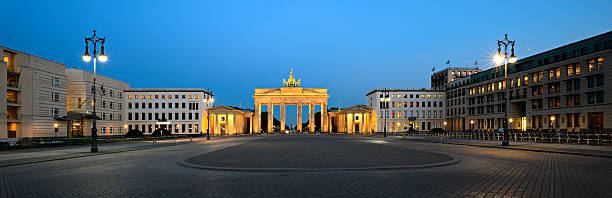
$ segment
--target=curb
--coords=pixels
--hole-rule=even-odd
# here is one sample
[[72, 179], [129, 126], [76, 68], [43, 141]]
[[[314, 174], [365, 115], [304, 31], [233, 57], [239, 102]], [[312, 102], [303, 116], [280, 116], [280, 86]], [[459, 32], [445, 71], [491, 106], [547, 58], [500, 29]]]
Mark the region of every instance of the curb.
[[462, 160], [453, 159], [453, 160], [445, 162], [429, 164], [417, 165], [393, 166], [380, 166], [368, 167], [346, 168], [245, 168], [229, 167], [207, 166], [190, 163], [183, 160], [177, 162], [177, 164], [184, 167], [201, 169], [205, 170], [220, 171], [243, 172], [309, 172], [332, 171], [357, 171], [380, 170], [382, 171], [387, 170], [418, 169], [446, 166], [456, 164], [462, 161]]
[[[159, 144], [156, 146], [143, 146], [127, 148], [120, 149], [114, 150], [110, 150], [97, 153], [77, 153], [61, 155], [59, 157], [53, 158], [53, 156], [46, 156], [50, 158], [44, 159], [35, 159], [31, 161], [26, 161], [2, 164], [4, 163], [0, 162], [0, 168], [21, 165], [38, 163], [43, 162], [57, 161], [61, 160], [79, 158], [100, 155], [118, 153], [141, 150], [149, 149], [153, 148], [170, 146], [188, 144], [191, 142], [179, 142], [177, 143]], [[44, 157], [38, 157], [41, 158], [46, 158]], [[210, 141], [215, 141], [211, 139]]]
[[471, 146], [475, 147], [492, 148], [502, 149], [517, 150], [523, 151], [540, 152], [553, 153], [560, 154], [577, 155], [586, 156], [597, 157], [608, 158], [612, 158], [612, 156], [603, 154], [587, 153], [575, 152], [561, 151], [534, 149], [518, 148], [508, 147], [489, 145], [480, 145], [464, 143], [447, 142], [435, 141], [424, 140], [412, 139], [398, 139], [396, 140], [411, 141], [421, 142], [432, 143], [438, 143], [443, 144], [458, 145]]

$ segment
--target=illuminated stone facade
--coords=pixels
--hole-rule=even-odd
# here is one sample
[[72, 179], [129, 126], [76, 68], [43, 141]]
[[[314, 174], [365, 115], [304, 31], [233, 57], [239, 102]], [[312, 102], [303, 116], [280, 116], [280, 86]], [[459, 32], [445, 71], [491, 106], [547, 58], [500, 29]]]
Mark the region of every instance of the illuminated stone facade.
[[375, 131], [376, 127], [376, 112], [374, 108], [371, 108], [364, 105], [355, 105], [355, 106], [338, 110], [336, 112], [333, 107], [329, 112], [330, 122], [330, 131], [333, 132], [360, 133], [371, 133]]
[[210, 135], [226, 135], [245, 134], [252, 133], [253, 119], [253, 110], [247, 109], [243, 109], [235, 107], [229, 107], [222, 105], [211, 108], [209, 111], [210, 125], [211, 130]]
[[266, 104], [268, 109], [267, 124], [268, 127], [267, 132], [273, 132], [273, 105], [280, 105], [281, 116], [280, 131], [285, 131], [286, 115], [286, 105], [297, 105], [297, 130], [301, 132], [303, 131], [301, 124], [302, 118], [302, 108], [304, 105], [308, 105], [309, 117], [309, 131], [312, 132], [315, 130], [315, 105], [321, 105], [321, 128], [322, 132], [327, 132], [329, 120], [327, 111], [329, 95], [327, 93], [327, 88], [304, 88], [300, 87], [300, 80], [296, 81], [291, 73], [288, 81], [283, 80], [283, 87], [279, 88], [256, 88], [253, 96], [255, 104], [255, 110], [253, 131], [258, 133], [264, 131], [261, 131], [260, 121], [261, 117], [261, 106]]

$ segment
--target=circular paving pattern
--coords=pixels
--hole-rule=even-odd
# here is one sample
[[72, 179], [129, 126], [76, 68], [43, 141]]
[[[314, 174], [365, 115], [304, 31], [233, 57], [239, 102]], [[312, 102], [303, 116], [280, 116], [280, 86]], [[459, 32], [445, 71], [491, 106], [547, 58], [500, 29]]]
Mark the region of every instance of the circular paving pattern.
[[276, 136], [268, 137], [186, 159], [178, 164], [190, 167], [215, 170], [242, 171], [302, 171], [325, 170], [365, 170], [425, 168], [446, 165], [460, 162], [447, 155], [419, 150], [415, 150], [391, 146], [386, 140], [346, 136], [322, 136], [297, 135], [293, 136]]

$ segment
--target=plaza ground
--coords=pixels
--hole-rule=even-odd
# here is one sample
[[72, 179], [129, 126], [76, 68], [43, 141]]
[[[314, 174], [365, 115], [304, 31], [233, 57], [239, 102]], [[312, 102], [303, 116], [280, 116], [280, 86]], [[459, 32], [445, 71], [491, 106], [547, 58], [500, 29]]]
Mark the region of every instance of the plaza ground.
[[[520, 150], [415, 141], [411, 139], [351, 136], [335, 136], [309, 135], [305, 136], [252, 136], [220, 138], [213, 141], [197, 141], [190, 143], [58, 160], [17, 165], [8, 165], [0, 168], [0, 197], [226, 197], [331, 197], [466, 197], [515, 196], [548, 197], [612, 197], [612, 158]], [[448, 161], [449, 157], [460, 162], [443, 166], [422, 168], [379, 170], [268, 171], [229, 171], [209, 170], [182, 166], [177, 162], [186, 161], [207, 165], [231, 167], [269, 167], [273, 168], [298, 167], [312, 167], [321, 168], [355, 166], [389, 166], [411, 164], [424, 164]], [[3, 156], [15, 156], [13, 152]]]

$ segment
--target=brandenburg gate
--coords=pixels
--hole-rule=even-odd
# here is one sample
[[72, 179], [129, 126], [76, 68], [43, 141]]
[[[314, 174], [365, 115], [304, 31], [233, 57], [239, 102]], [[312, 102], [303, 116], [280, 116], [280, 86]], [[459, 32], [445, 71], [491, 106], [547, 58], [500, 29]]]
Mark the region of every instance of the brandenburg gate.
[[274, 105], [280, 105], [280, 131], [285, 131], [286, 115], [286, 105], [297, 105], [297, 130], [302, 132], [302, 109], [303, 105], [308, 105], [309, 124], [308, 124], [310, 133], [315, 131], [315, 105], [321, 105], [321, 122], [320, 124], [322, 132], [327, 132], [329, 128], [329, 121], [327, 109], [329, 96], [327, 93], [327, 88], [302, 88], [300, 84], [300, 78], [296, 81], [292, 73], [293, 69], [290, 69], [290, 75], [288, 80], [283, 79], [283, 86], [280, 88], [256, 88], [253, 96], [255, 104], [255, 112], [253, 126], [254, 132], [260, 132], [261, 114], [261, 106], [266, 104], [268, 109], [267, 114], [267, 132], [273, 132], [273, 109]]

